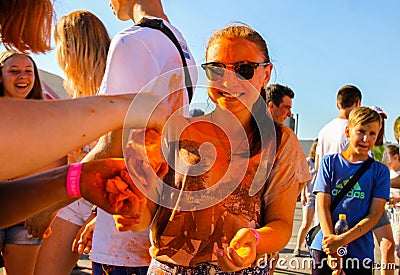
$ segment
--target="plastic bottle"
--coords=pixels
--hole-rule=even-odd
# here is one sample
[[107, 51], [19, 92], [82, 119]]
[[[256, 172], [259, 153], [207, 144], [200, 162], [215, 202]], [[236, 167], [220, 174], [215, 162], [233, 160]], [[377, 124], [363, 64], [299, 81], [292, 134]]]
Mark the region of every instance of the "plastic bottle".
[[[334, 229], [335, 234], [338, 235], [339, 235], [349, 230], [348, 225], [346, 218], [346, 214], [339, 214], [339, 219], [336, 223]], [[341, 257], [347, 255], [347, 245], [346, 245], [339, 247], [337, 250], [337, 255]]]
[[348, 224], [346, 218], [346, 214], [339, 214], [339, 219], [336, 223], [334, 229], [336, 235], [339, 235], [347, 231], [348, 231]]

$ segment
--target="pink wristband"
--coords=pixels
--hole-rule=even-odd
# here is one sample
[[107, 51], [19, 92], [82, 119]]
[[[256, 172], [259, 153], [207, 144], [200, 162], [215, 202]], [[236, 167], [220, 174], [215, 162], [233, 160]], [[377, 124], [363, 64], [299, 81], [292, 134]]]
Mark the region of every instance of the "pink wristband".
[[254, 235], [256, 239], [256, 244], [257, 246], [260, 240], [260, 233], [254, 229], [250, 229], [251, 231]]
[[70, 198], [76, 198], [81, 197], [80, 186], [80, 176], [82, 167], [82, 163], [74, 163], [70, 165], [67, 176], [66, 187], [67, 193]]

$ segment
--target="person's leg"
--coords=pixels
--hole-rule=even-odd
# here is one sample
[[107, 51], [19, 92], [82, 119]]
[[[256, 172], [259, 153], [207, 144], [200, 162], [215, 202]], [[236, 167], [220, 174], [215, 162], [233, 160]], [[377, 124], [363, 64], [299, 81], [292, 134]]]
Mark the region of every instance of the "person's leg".
[[64, 274], [69, 275], [81, 255], [72, 252], [72, 243], [80, 227], [80, 226], [58, 217], [57, 216], [51, 227], [53, 233], [48, 238], [44, 240], [37, 259], [35, 270], [35, 275], [59, 274], [60, 275]]
[[26, 245], [6, 244], [3, 251], [3, 255], [5, 266], [6, 271], [8, 275], [27, 274], [25, 275], [33, 274], [36, 260], [40, 247], [40, 245]]
[[375, 236], [379, 245], [381, 253], [381, 264], [386, 268], [381, 270], [381, 275], [394, 275], [394, 270], [392, 266], [394, 267], [395, 263], [395, 255], [394, 257], [395, 249], [395, 243], [391, 226], [388, 218], [386, 212], [385, 212], [378, 223], [373, 230]]
[[41, 241], [37, 238], [32, 238], [28, 233], [24, 226], [24, 223], [20, 223], [6, 229], [3, 251], [3, 255], [5, 267], [6, 271], [8, 275], [19, 274], [33, 274], [36, 260], [40, 247]]
[[356, 265], [355, 262], [351, 261], [346, 264], [348, 265], [347, 267], [345, 262], [344, 267], [344, 271], [346, 275], [364, 275], [383, 274], [375, 271], [374, 273], [373, 264], [371, 263], [367, 265], [367, 264], [361, 260], [360, 259], [357, 263]]
[[312, 223], [315, 211], [313, 208], [311, 209], [303, 209], [303, 212], [302, 223], [299, 229], [297, 237], [296, 246], [293, 253], [295, 256], [300, 255], [300, 251], [306, 235]]
[[315, 275], [331, 275], [332, 273], [332, 269], [328, 266], [327, 261], [327, 255], [323, 252], [318, 250], [312, 249], [311, 251], [311, 255], [313, 260], [312, 273], [310, 274]]

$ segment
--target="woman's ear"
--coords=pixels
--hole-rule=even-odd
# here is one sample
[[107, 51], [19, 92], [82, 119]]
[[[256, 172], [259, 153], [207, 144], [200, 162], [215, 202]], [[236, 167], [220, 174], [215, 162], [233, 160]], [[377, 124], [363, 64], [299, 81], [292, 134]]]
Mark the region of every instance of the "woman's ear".
[[263, 86], [264, 87], [266, 88], [270, 80], [273, 67], [273, 64], [271, 63], [266, 66], [265, 75], [265, 77], [264, 81]]

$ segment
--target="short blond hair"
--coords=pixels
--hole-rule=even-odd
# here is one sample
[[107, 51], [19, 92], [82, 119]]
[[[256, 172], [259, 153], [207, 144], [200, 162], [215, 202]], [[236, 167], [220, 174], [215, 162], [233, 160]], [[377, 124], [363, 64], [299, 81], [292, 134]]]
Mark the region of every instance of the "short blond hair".
[[353, 127], [363, 125], [374, 122], [378, 122], [380, 126], [382, 125], [381, 116], [375, 111], [368, 107], [357, 107], [352, 110], [349, 115], [348, 122], [349, 127]]

